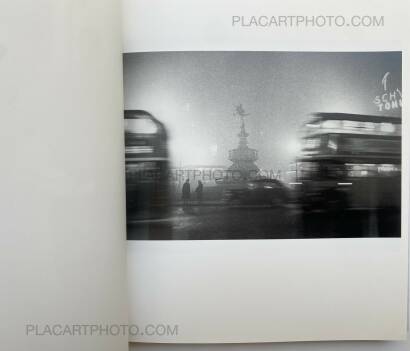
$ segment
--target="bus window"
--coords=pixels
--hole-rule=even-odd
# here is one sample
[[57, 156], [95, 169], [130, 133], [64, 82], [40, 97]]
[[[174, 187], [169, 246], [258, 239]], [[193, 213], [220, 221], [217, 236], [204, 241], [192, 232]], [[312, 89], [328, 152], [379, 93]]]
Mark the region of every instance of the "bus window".
[[146, 118], [140, 118], [138, 119], [125, 119], [125, 131], [126, 133], [147, 134], [153, 134], [157, 133], [158, 129], [157, 126], [153, 120]]
[[376, 138], [372, 138], [357, 136], [350, 136], [344, 138], [343, 148], [342, 151], [347, 154], [358, 154], [369, 153], [376, 154], [374, 153], [387, 154], [399, 154], [400, 152], [401, 144], [400, 140], [395, 140]]

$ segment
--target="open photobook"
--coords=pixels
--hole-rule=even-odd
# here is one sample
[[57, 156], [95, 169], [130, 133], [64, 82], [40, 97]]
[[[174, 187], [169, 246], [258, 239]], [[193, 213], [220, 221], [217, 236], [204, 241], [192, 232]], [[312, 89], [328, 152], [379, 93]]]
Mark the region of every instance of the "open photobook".
[[[25, 16], [30, 30], [15, 29], [16, 38], [29, 37], [31, 31], [46, 41], [27, 40], [27, 48], [0, 44], [0, 60], [17, 65], [5, 79], [4, 95], [8, 123], [0, 150], [8, 150], [13, 144], [19, 157], [5, 158], [3, 224], [11, 234], [5, 252], [15, 260], [11, 265], [30, 287], [27, 305], [39, 306], [36, 313], [22, 312], [30, 342], [37, 342], [38, 329], [51, 323], [83, 325], [88, 322], [119, 326], [127, 317], [125, 341], [155, 343], [238, 343], [349, 340], [405, 340], [408, 335], [409, 116], [401, 94], [409, 90], [408, 3], [398, 0], [393, 7], [379, 0], [332, 2], [323, 0], [255, 1], [124, 0], [48, 3], [48, 10]], [[22, 259], [12, 255], [18, 237]], [[69, 322], [56, 312], [67, 306]], [[17, 299], [21, 294], [17, 288], [7, 294]]]
[[[188, 18], [176, 24], [170, 17], [177, 9], [157, 11], [157, 7], [146, 1], [125, 1], [123, 70], [129, 319], [131, 323], [145, 327], [153, 321], [163, 321], [162, 335], [148, 335], [142, 330], [130, 337], [130, 341], [161, 342], [249, 342], [327, 340], [370, 340], [403, 338], [407, 329], [407, 223], [406, 196], [407, 182], [405, 118], [402, 114], [402, 83], [403, 47], [394, 43], [386, 44], [371, 34], [361, 40], [317, 42], [311, 26], [318, 30], [321, 18], [312, 15], [309, 19], [299, 18], [298, 28], [278, 23], [279, 15], [289, 12], [288, 6], [267, 5], [263, 16], [238, 16], [225, 9], [219, 9], [215, 31], [221, 37], [207, 36]], [[383, 16], [355, 19], [367, 22], [380, 33]], [[282, 32], [293, 33], [297, 41], [276, 41]], [[200, 13], [185, 2], [181, 2], [190, 16]], [[210, 9], [204, 13], [211, 20], [215, 14]], [[162, 22], [164, 28], [156, 26], [154, 19]], [[198, 45], [196, 34], [204, 40]]]

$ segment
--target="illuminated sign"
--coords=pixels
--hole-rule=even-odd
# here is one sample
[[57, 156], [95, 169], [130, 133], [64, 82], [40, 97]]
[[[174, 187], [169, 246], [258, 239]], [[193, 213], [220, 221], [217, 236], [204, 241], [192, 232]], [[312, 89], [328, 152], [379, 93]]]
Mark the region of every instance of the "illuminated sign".
[[388, 111], [392, 110], [401, 109], [402, 105], [402, 91], [398, 88], [392, 88], [390, 82], [390, 72], [386, 72], [382, 78], [381, 83], [383, 90], [382, 94], [376, 96], [373, 101], [377, 108], [380, 112], [384, 111]]

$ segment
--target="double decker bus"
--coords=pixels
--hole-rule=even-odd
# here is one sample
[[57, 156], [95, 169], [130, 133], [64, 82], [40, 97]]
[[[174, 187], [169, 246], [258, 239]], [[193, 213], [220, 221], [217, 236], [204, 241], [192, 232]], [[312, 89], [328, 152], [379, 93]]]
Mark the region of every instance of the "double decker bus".
[[167, 216], [169, 204], [169, 159], [167, 143], [167, 133], [164, 124], [157, 119], [151, 114], [143, 110], [127, 110], [124, 112], [125, 134], [125, 155], [126, 189], [127, 222], [135, 220], [146, 220], [162, 218]]
[[387, 209], [400, 210], [401, 198], [401, 117], [393, 117], [337, 113], [315, 113], [303, 127], [302, 134], [302, 150], [296, 161], [295, 174], [295, 183], [298, 187], [298, 199], [306, 210], [318, 208], [327, 210], [336, 209]]

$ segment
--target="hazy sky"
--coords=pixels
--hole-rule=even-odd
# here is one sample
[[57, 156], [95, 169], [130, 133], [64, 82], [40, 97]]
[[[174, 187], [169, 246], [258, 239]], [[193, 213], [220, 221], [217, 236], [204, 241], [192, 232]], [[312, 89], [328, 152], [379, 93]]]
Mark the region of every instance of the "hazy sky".
[[373, 101], [374, 97], [383, 93], [382, 78], [386, 72], [390, 72], [389, 87], [401, 89], [401, 54], [396, 52], [376, 53], [323, 53], [269, 52], [169, 52], [165, 53], [137, 53], [124, 55], [125, 109], [143, 109], [149, 111], [166, 124], [170, 137], [171, 155], [175, 166], [204, 164], [213, 165], [229, 165], [228, 150], [236, 147], [238, 142], [239, 120], [233, 116], [234, 105], [241, 103], [250, 116], [246, 120], [246, 126], [249, 133], [249, 146], [259, 151], [258, 167], [269, 169], [285, 168], [295, 155], [293, 146], [297, 140], [299, 127], [311, 112], [341, 112], [400, 116], [401, 110], [380, 113]]

